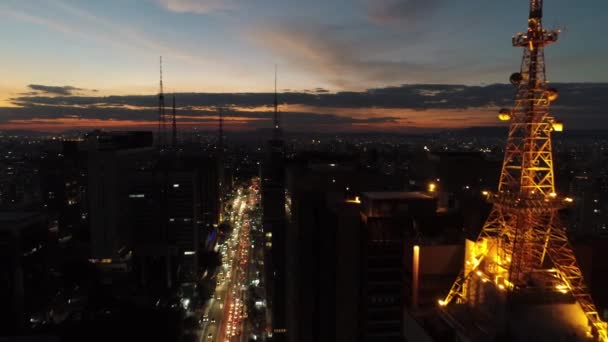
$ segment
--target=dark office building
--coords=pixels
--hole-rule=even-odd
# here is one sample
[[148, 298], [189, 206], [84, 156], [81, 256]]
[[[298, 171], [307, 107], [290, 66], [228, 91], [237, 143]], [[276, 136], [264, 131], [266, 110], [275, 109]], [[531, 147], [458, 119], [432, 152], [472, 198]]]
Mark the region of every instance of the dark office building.
[[288, 187], [291, 198], [291, 218], [288, 233], [288, 308], [289, 341], [358, 341], [361, 249], [363, 238], [360, 215], [360, 202], [357, 198], [361, 192], [372, 190], [397, 190], [403, 188], [403, 184], [396, 179], [367, 169], [361, 169], [353, 156], [319, 153], [300, 153], [288, 166]]
[[267, 154], [261, 170], [262, 187], [263, 229], [266, 237], [265, 248], [265, 283], [267, 303], [267, 324], [272, 341], [285, 341], [288, 334], [286, 318], [287, 314], [286, 290], [287, 228], [285, 205], [285, 145], [282, 139], [276, 137], [268, 141]]
[[46, 244], [48, 232], [48, 222], [46, 216], [38, 213], [28, 212], [11, 212], [0, 212], [0, 286], [3, 290], [0, 293], [0, 331], [6, 334], [18, 334], [29, 325], [31, 315], [42, 309], [41, 306], [47, 301], [45, 288], [41, 288], [41, 284], [45, 284], [48, 266], [46, 252], [48, 248]]
[[363, 233], [361, 256], [362, 263], [361, 286], [360, 337], [365, 341], [393, 341], [404, 342], [404, 315], [407, 294], [404, 285], [406, 281], [405, 265], [406, 243], [414, 238], [423, 221], [434, 216], [437, 208], [436, 199], [428, 194], [416, 192], [371, 192], [362, 194], [361, 201], [361, 214]]
[[49, 218], [62, 236], [85, 233], [81, 230], [88, 229], [87, 223], [88, 216], [86, 192], [87, 184], [87, 152], [80, 148], [81, 139], [63, 140], [61, 152], [50, 154], [40, 161], [40, 178], [41, 196], [44, 208], [49, 214]]
[[136, 267], [141, 284], [159, 287], [171, 287], [177, 283], [194, 281], [199, 270], [198, 260], [199, 252], [205, 245], [205, 241], [217, 227], [220, 207], [218, 191], [217, 160], [198, 154], [167, 154], [152, 168], [139, 171], [132, 183], [129, 199], [132, 214], [133, 242]]
[[88, 200], [91, 241], [91, 259], [101, 264], [120, 264], [130, 250], [130, 235], [131, 231], [129, 223], [130, 212], [127, 203], [130, 193], [129, 189], [137, 171], [143, 168], [150, 167], [155, 150], [152, 146], [152, 132], [114, 132], [110, 133], [92, 132], [86, 139], [88, 158]]
[[[288, 168], [288, 181], [291, 198], [291, 218], [288, 241], [288, 284], [289, 312], [288, 325], [290, 341], [404, 341], [422, 331], [419, 324], [408, 313], [413, 305], [412, 272], [412, 249], [414, 244], [420, 243], [422, 252], [420, 261], [418, 303], [421, 307], [428, 308], [431, 301], [436, 302], [436, 295], [444, 293], [461, 265], [458, 258], [463, 252], [459, 247], [463, 221], [460, 215], [438, 211], [436, 194], [424, 192], [401, 192], [405, 185], [393, 177], [359, 167], [356, 161], [334, 156], [309, 155], [296, 157]], [[376, 189], [383, 192], [365, 192]], [[434, 259], [446, 257], [442, 262]]]

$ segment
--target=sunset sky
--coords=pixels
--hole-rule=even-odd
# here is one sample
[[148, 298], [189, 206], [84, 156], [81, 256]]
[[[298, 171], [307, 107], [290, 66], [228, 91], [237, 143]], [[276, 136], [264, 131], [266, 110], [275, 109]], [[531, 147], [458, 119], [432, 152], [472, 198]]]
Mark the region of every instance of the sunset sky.
[[[23, 0], [1, 0], [0, 5], [0, 39], [3, 43], [0, 85], [0, 129], [31, 129], [55, 131], [77, 128], [117, 128], [154, 126], [156, 118], [154, 93], [158, 92], [158, 58], [163, 55], [165, 92], [177, 94], [181, 127], [212, 127], [215, 123], [215, 106], [230, 106], [228, 129], [247, 129], [268, 127], [272, 100], [274, 64], [278, 65], [281, 108], [286, 130], [402, 131], [415, 128], [446, 128], [496, 124], [496, 108], [508, 105], [513, 93], [509, 86], [491, 86], [496, 83], [505, 83], [511, 73], [519, 68], [522, 51], [510, 46], [511, 35], [525, 28], [529, 1], [445, 0]], [[608, 120], [604, 119], [608, 73], [608, 46], [604, 26], [608, 5], [605, 0], [545, 0], [545, 26], [562, 29], [560, 43], [547, 49], [548, 77], [552, 82], [563, 83], [555, 111], [573, 128], [608, 128]]]

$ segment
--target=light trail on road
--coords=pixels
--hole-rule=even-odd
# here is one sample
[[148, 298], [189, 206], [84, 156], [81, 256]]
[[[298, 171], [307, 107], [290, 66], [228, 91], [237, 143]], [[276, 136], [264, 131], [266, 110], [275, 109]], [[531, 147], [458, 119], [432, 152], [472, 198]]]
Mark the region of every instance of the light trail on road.
[[249, 272], [248, 271], [251, 241], [250, 233], [253, 210], [259, 202], [259, 194], [256, 187], [249, 186], [238, 190], [232, 204], [232, 209], [229, 216], [232, 229], [230, 235], [220, 248], [222, 255], [222, 271], [214, 294], [214, 298], [221, 298], [213, 302], [210, 311], [214, 311], [216, 334], [209, 335], [211, 329], [204, 329], [200, 341], [234, 342], [239, 340], [243, 332], [246, 314], [247, 290]]

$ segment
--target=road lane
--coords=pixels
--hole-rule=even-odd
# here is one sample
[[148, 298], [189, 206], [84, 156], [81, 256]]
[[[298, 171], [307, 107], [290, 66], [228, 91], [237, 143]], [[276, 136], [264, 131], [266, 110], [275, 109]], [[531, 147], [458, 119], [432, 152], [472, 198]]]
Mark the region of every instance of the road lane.
[[224, 217], [228, 218], [231, 228], [230, 234], [223, 243], [218, 246], [222, 259], [222, 264], [215, 280], [216, 284], [214, 292], [202, 311], [198, 342], [209, 342], [213, 341], [226, 342], [246, 341], [249, 331], [246, 316], [246, 307], [248, 292], [248, 287], [252, 280], [256, 277], [255, 260], [250, 260], [253, 255], [251, 232], [251, 228], [259, 214], [256, 210], [260, 197], [255, 178], [250, 184], [237, 190], [231, 204], [229, 212]]

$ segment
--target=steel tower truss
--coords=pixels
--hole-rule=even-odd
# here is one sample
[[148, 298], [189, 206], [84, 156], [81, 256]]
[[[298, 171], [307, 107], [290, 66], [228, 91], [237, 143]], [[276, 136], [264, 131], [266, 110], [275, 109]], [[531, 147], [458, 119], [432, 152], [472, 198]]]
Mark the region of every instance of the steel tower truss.
[[511, 120], [499, 185], [497, 193], [483, 192], [493, 207], [475, 243], [467, 248], [464, 267], [445, 299], [438, 302], [442, 307], [455, 303], [468, 304], [473, 307], [482, 306], [483, 296], [475, 282], [494, 283], [498, 293], [503, 292], [507, 303], [519, 293], [524, 293], [532, 288], [540, 288], [546, 293], [551, 291], [565, 295], [571, 294], [580, 306], [588, 321], [590, 329], [589, 333], [601, 341], [608, 341], [607, 326], [602, 320], [593, 302], [567, 236], [566, 229], [559, 218], [558, 211], [568, 205], [573, 200], [556, 195], [551, 137], [552, 131], [561, 131], [562, 125], [549, 114], [550, 102], [557, 98], [557, 92], [547, 86], [544, 56], [544, 47], [557, 41], [559, 32], [542, 29], [542, 0], [531, 0], [527, 32], [513, 36], [513, 46], [524, 48], [521, 72], [511, 75], [511, 81], [517, 88], [515, 104], [511, 110], [501, 110], [500, 120]]

